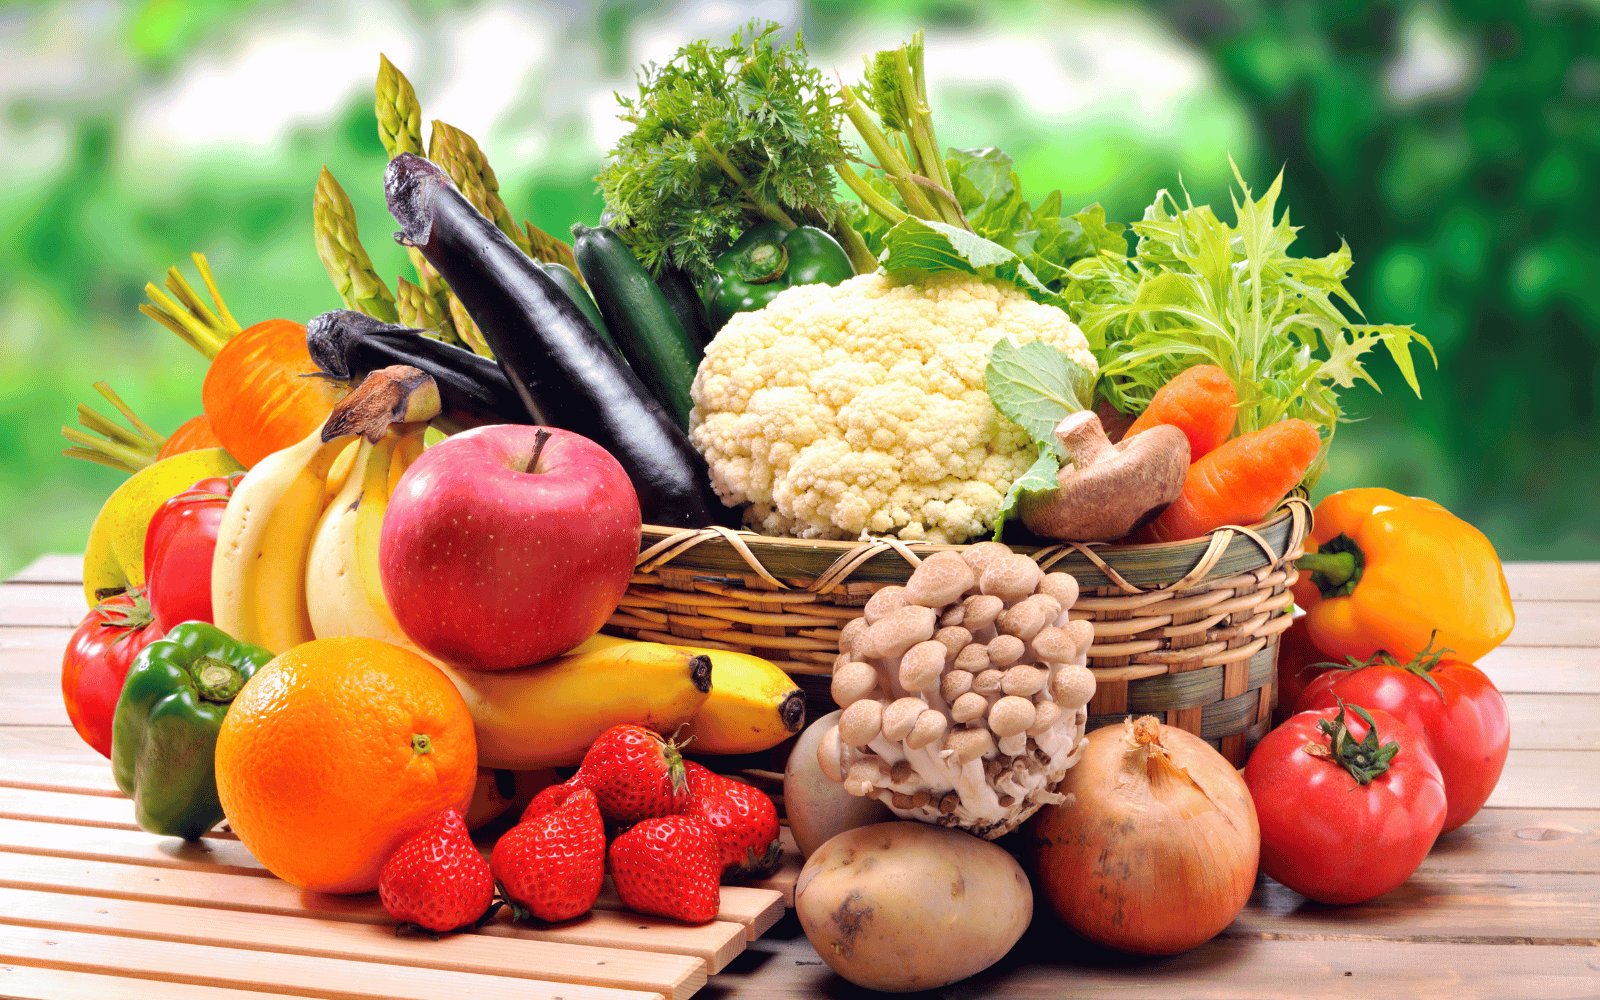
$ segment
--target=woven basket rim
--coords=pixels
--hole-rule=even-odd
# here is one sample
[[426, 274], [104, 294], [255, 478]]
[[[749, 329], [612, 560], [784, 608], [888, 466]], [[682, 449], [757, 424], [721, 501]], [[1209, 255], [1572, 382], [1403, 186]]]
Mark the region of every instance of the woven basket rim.
[[[1298, 549], [1311, 528], [1311, 505], [1301, 496], [1289, 496], [1264, 520], [1251, 525], [1224, 525], [1192, 540], [1128, 545], [1070, 542], [1044, 546], [1020, 545], [1012, 549], [1035, 559], [1045, 568], [1072, 566], [1074, 573], [1087, 569], [1104, 578], [1104, 584], [1127, 594], [1143, 594], [1158, 590], [1182, 590], [1200, 582], [1239, 544], [1259, 551], [1261, 563], [1277, 563]], [[808, 563], [787, 579], [814, 577], [806, 589], [829, 591], [867, 564], [885, 556], [909, 569], [933, 552], [966, 550], [971, 544], [908, 542], [886, 536], [857, 541], [781, 537], [719, 527], [688, 529], [646, 524], [642, 526], [637, 571], [647, 573], [670, 562], [678, 568], [697, 565], [693, 551], [708, 542], [720, 542], [732, 549], [743, 563], [736, 571], [778, 590], [794, 589], [767, 569], [766, 562], [774, 556], [798, 557]], [[1151, 587], [1141, 587], [1123, 575], [1130, 565], [1170, 567], [1178, 576]], [[1265, 536], [1284, 533], [1281, 549]], [[726, 559], [720, 573], [728, 576]]]

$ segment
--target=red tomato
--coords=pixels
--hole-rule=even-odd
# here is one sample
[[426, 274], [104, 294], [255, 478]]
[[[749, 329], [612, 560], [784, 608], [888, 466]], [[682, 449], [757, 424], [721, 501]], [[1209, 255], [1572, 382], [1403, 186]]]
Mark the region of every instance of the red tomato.
[[220, 523], [229, 498], [244, 473], [202, 480], [164, 502], [151, 521], [146, 533], [144, 565], [147, 591], [156, 624], [164, 633], [180, 622], [194, 620], [212, 622], [210, 579], [212, 559]]
[[1509, 751], [1509, 718], [1506, 703], [1491, 681], [1475, 665], [1425, 652], [1414, 664], [1403, 667], [1390, 659], [1354, 669], [1332, 670], [1309, 683], [1295, 706], [1300, 711], [1333, 707], [1339, 701], [1388, 712], [1424, 737], [1444, 779], [1448, 803], [1443, 831], [1455, 830], [1476, 814], [1496, 786]]
[[[1370, 712], [1378, 736], [1367, 742], [1368, 727], [1354, 710], [1328, 709], [1298, 713], [1261, 740], [1247, 762], [1243, 777], [1252, 794], [1261, 830], [1260, 870], [1309, 899], [1336, 905], [1368, 901], [1399, 886], [1415, 871], [1441, 831], [1446, 806], [1444, 783], [1422, 737], [1382, 710]], [[1321, 727], [1324, 720], [1334, 729], [1342, 713], [1350, 739], [1343, 742], [1346, 756], [1370, 760], [1379, 746], [1399, 745], [1385, 769], [1363, 785], [1340, 762], [1307, 750], [1314, 747], [1331, 754], [1335, 739]]]
[[1309, 683], [1326, 671], [1339, 665], [1334, 659], [1316, 647], [1310, 639], [1306, 625], [1306, 616], [1296, 617], [1280, 638], [1277, 656], [1277, 702], [1273, 714], [1273, 724], [1278, 725], [1295, 713], [1297, 701]]
[[63, 698], [70, 720], [82, 739], [108, 759], [111, 751], [113, 714], [127, 673], [138, 653], [165, 634], [152, 620], [149, 604], [140, 590], [109, 597], [90, 610], [70, 639], [63, 658], [62, 675]]

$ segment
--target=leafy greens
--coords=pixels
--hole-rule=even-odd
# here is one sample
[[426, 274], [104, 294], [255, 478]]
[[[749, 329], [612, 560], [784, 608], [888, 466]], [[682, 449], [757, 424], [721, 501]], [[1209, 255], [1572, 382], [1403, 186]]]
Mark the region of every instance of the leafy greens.
[[1411, 389], [1421, 395], [1409, 345], [1415, 340], [1438, 362], [1427, 339], [1408, 326], [1353, 323], [1339, 304], [1363, 315], [1342, 283], [1352, 263], [1348, 244], [1322, 258], [1293, 257], [1287, 252], [1296, 234], [1286, 211], [1275, 221], [1282, 173], [1257, 200], [1234, 164], [1234, 174], [1243, 196], [1232, 196], [1235, 224], [1224, 223], [1205, 205], [1180, 208], [1165, 189], [1132, 227], [1139, 241], [1131, 258], [1107, 252], [1084, 258], [1070, 267], [1066, 300], [1101, 364], [1100, 392], [1123, 412], [1141, 412], [1156, 390], [1181, 371], [1196, 364], [1217, 364], [1233, 382], [1239, 397], [1235, 435], [1255, 431], [1292, 416], [1304, 419], [1323, 429], [1323, 450], [1305, 481], [1312, 486], [1326, 465], [1327, 449], [1341, 415], [1334, 387], [1351, 388], [1358, 379], [1379, 388], [1359, 359], [1380, 344], [1389, 351]]

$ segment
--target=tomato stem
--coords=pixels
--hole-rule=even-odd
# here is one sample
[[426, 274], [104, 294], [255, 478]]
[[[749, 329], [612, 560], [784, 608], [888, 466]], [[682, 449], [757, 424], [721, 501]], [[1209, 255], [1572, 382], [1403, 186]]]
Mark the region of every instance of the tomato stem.
[[[1330, 738], [1328, 744], [1311, 743], [1302, 748], [1310, 755], [1337, 763], [1360, 785], [1366, 785], [1386, 772], [1402, 746], [1395, 740], [1379, 745], [1375, 722], [1367, 710], [1338, 700], [1339, 714], [1331, 719], [1324, 719], [1319, 722], [1319, 729]], [[1346, 709], [1353, 710], [1366, 722], [1368, 729], [1366, 737], [1359, 741], [1355, 740], [1346, 723]]]

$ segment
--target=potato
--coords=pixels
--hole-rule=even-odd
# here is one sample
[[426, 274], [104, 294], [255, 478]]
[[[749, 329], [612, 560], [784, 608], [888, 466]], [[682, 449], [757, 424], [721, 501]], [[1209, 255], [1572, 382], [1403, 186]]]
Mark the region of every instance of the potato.
[[978, 973], [1003, 957], [1023, 934], [1032, 916], [1033, 898], [1030, 884], [1018, 863], [1000, 847], [961, 831], [914, 822], [900, 821], [853, 828], [834, 837], [817, 849], [803, 868], [796, 885], [795, 909], [808, 938], [827, 965], [850, 982], [878, 991], [903, 992], [936, 988]]
[[807, 857], [827, 840], [846, 830], [874, 823], [887, 822], [895, 818], [891, 810], [879, 800], [851, 795], [842, 785], [823, 774], [817, 760], [817, 746], [823, 733], [838, 723], [841, 712], [837, 710], [813, 722], [798, 738], [788, 759], [784, 782], [784, 800], [787, 819], [801, 856]]

